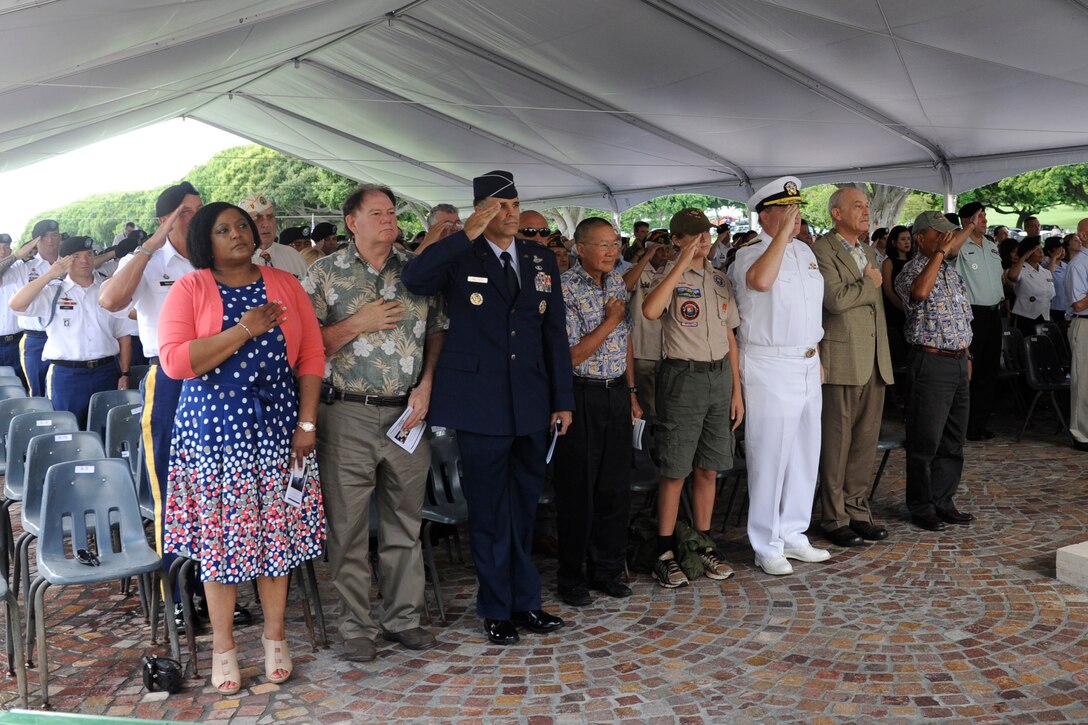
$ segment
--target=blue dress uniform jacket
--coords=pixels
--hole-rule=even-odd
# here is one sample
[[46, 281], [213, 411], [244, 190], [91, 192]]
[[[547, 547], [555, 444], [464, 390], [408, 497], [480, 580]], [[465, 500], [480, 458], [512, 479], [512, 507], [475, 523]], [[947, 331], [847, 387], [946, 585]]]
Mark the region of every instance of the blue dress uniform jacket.
[[545, 247], [519, 239], [515, 241], [519, 263], [520, 293], [511, 308], [502, 266], [483, 236], [471, 241], [462, 230], [438, 242], [408, 263], [401, 276], [404, 283], [414, 294], [442, 294], [448, 307], [450, 324], [436, 370], [428, 417], [432, 424], [487, 435], [525, 435], [547, 429], [552, 411], [574, 410], [571, 358], [565, 330], [565, 313], [558, 267], [553, 253]]

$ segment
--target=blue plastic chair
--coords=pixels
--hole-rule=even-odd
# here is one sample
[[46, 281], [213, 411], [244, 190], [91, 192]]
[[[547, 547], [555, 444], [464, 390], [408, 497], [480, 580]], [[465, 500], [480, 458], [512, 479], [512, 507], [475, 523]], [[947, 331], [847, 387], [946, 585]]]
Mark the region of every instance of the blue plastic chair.
[[[151, 594], [153, 603], [157, 600], [158, 590], [153, 575], [161, 571], [161, 559], [147, 542], [137, 504], [130, 469], [124, 461], [102, 458], [97, 460], [71, 461], [52, 465], [47, 475], [41, 505], [41, 536], [37, 553], [37, 576], [28, 594], [28, 609], [35, 626], [31, 633], [37, 638], [39, 671], [43, 707], [49, 704], [49, 674], [44, 605], [45, 592], [49, 586], [84, 586], [136, 576]], [[172, 656], [178, 659], [180, 650], [174, 618], [167, 616], [166, 623]], [[161, 577], [166, 601], [172, 601], [171, 583], [168, 577]], [[152, 621], [151, 643], [155, 645], [155, 627]]]
[[124, 459], [128, 462], [135, 478], [138, 474], [138, 466], [140, 462], [139, 449], [142, 438], [142, 418], [143, 408], [142, 404], [132, 406], [126, 405], [113, 407], [107, 412], [104, 441], [107, 457]]
[[83, 431], [60, 433], [36, 436], [30, 440], [27, 451], [26, 473], [23, 494], [21, 517], [23, 532], [17, 544], [17, 555], [12, 576], [12, 585], [17, 596], [20, 590], [20, 571], [24, 591], [28, 591], [30, 583], [29, 566], [29, 548], [32, 541], [40, 536], [40, 513], [42, 496], [48, 470], [57, 463], [105, 458], [105, 454], [100, 440], [95, 433]]
[[6, 582], [9, 569], [10, 552], [14, 549], [13, 531], [10, 518], [10, 507], [16, 502], [22, 501], [25, 476], [26, 455], [30, 439], [39, 434], [73, 432], [78, 431], [78, 421], [73, 413], [66, 411], [34, 411], [15, 415], [11, 420], [7, 429], [7, 453], [4, 492], [4, 500], [0, 507], [0, 526], [3, 530], [0, 534], [0, 562], [4, 569], [4, 578]]
[[98, 434], [100, 440], [105, 440], [107, 421], [107, 416], [110, 410], [118, 406], [141, 406], [143, 402], [143, 397], [138, 390], [108, 390], [95, 393], [90, 397], [87, 422], [87, 430]]
[[49, 412], [53, 410], [51, 401], [43, 397], [29, 397], [25, 398], [13, 398], [0, 401], [0, 475], [6, 474], [7, 446], [7, 432], [12, 418], [16, 415], [27, 412]]

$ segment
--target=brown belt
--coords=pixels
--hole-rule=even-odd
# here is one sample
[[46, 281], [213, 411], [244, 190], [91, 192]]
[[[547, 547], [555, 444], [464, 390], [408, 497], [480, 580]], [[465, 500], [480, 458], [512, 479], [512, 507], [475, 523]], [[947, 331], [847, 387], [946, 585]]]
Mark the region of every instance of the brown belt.
[[955, 359], [960, 359], [968, 355], [969, 349], [965, 348], [958, 350], [950, 350], [922, 345], [914, 345], [915, 349], [927, 353]]

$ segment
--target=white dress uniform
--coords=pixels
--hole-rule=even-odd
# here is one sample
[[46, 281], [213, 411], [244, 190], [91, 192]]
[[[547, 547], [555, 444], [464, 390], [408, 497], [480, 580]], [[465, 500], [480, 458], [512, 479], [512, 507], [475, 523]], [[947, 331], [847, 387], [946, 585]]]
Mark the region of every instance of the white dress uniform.
[[[130, 304], [114, 314], [119, 317], [127, 318], [132, 309], [136, 310], [139, 335], [145, 356], [149, 359], [158, 356], [158, 341], [157, 332], [159, 316], [166, 297], [172, 285], [184, 275], [195, 271], [188, 259], [180, 255], [169, 240], [161, 249], [157, 250], [148, 261], [143, 274], [132, 296]], [[143, 252], [136, 251], [119, 261], [118, 271], [122, 270]]]
[[[35, 317], [19, 316], [18, 324], [24, 333], [19, 344], [20, 364], [31, 395], [40, 397], [45, 395], [45, 380], [48, 365], [43, 355], [43, 349], [46, 342], [46, 334], [43, 323]], [[15, 262], [5, 276], [5, 282], [10, 277], [17, 290], [47, 272], [52, 265], [38, 254], [24, 262]]]
[[[300, 280], [307, 275], [308, 266], [301, 254], [292, 247], [274, 241], [267, 249], [258, 248], [251, 259], [256, 264], [262, 266], [269, 266], [287, 271]], [[262, 254], [268, 254], [271, 260], [271, 264], [263, 258]]]
[[822, 312], [824, 285], [815, 256], [807, 244], [795, 239], [788, 244], [777, 279], [766, 293], [747, 288], [746, 273], [768, 248], [772, 240], [764, 231], [757, 242], [739, 250], [731, 270], [740, 316], [739, 347], [746, 412], [746, 445], [750, 502], [747, 534], [756, 556], [766, 560], [783, 556], [784, 549], [804, 548], [810, 545], [804, 533], [810, 522], [820, 455], [822, 398], [820, 362], [816, 346], [823, 337]]
[[129, 321], [114, 316], [101, 307], [99, 302], [100, 278], [85, 288], [66, 277], [49, 283], [28, 306], [25, 312], [17, 313], [21, 318], [32, 317], [45, 324], [48, 335], [43, 354], [45, 360], [80, 361], [96, 360], [116, 356], [119, 352], [118, 338], [129, 334]]

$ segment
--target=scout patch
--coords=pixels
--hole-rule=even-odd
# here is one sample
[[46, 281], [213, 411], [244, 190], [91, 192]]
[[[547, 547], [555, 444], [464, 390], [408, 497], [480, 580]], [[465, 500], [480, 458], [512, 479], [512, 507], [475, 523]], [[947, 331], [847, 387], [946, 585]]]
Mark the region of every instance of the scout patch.
[[551, 293], [552, 289], [552, 281], [550, 275], [544, 272], [538, 272], [535, 277], [535, 290], [538, 292], [547, 293]]
[[547, 301], [545, 300], [541, 300], [538, 307], [539, 311], [540, 314], [544, 314], [547, 308]]
[[479, 293], [472, 293], [470, 296], [470, 303], [476, 306], [482, 305], [483, 301], [483, 296]]
[[685, 286], [676, 286], [676, 294], [678, 297], [692, 299], [698, 299], [702, 297], [702, 293], [700, 288], [696, 288]]
[[680, 315], [685, 320], [691, 321], [697, 319], [700, 314], [700, 308], [697, 303], [689, 301], [682, 304], [680, 308]]
[[725, 282], [724, 278], [718, 275], [714, 275], [714, 280], [716, 284], [720, 286], [724, 286]]

